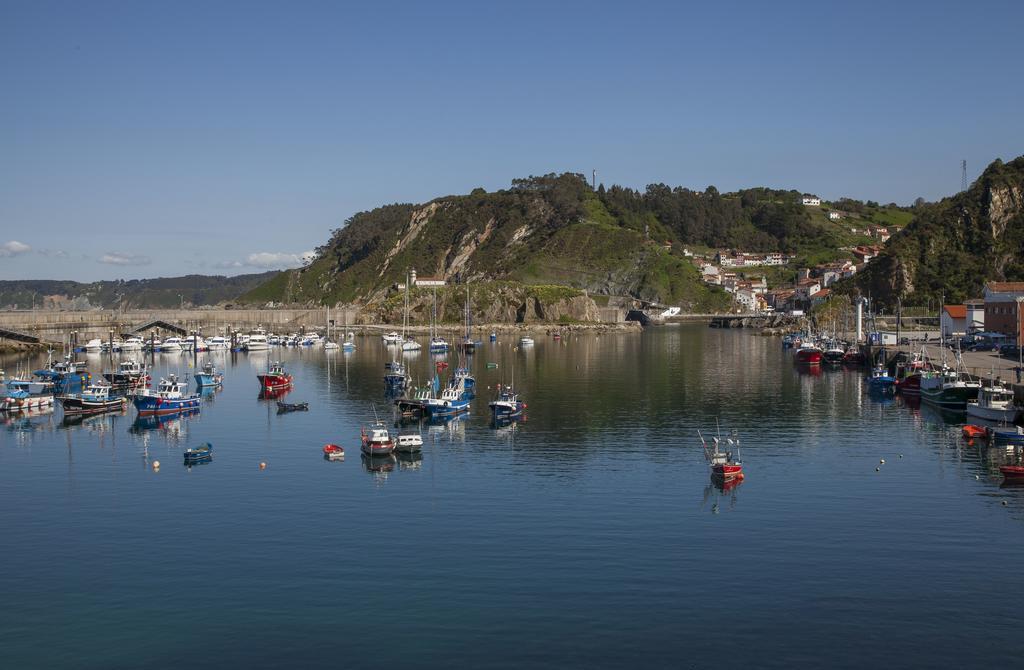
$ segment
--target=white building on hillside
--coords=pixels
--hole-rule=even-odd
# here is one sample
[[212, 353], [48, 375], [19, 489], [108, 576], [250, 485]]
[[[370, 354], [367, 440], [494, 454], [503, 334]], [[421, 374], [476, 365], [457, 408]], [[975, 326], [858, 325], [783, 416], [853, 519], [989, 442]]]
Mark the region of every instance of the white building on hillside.
[[820, 206], [821, 202], [820, 198], [814, 195], [804, 194], [801, 200], [802, 204], [806, 206]]

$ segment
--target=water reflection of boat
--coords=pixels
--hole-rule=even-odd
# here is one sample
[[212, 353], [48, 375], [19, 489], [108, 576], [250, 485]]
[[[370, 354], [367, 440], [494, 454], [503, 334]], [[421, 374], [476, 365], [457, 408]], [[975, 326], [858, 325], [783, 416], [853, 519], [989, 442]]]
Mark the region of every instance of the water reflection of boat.
[[362, 465], [367, 472], [376, 473], [381, 473], [392, 472], [397, 462], [397, 458], [392, 454], [381, 456], [371, 456], [364, 453], [361, 455]]
[[259, 400], [275, 400], [284, 397], [293, 390], [289, 387], [281, 388], [270, 390], [264, 389], [259, 392], [258, 397]]
[[397, 452], [396, 457], [400, 470], [417, 470], [422, 467], [423, 459], [423, 455], [421, 451], [417, 451], [413, 452]]
[[54, 408], [51, 404], [47, 406], [29, 409], [16, 410], [0, 413], [0, 424], [9, 427], [14, 430], [32, 430], [39, 426], [30, 421], [32, 418], [54, 414]]
[[113, 424], [113, 417], [118, 416], [127, 416], [127, 409], [122, 409], [121, 411], [107, 412], [100, 414], [65, 414], [61, 422], [60, 427], [65, 429], [77, 427], [102, 429], [105, 430], [111, 428]]
[[138, 416], [129, 429], [129, 432], [135, 434], [143, 434], [147, 432], [159, 430], [164, 431], [173, 432], [179, 429], [182, 425], [183, 421], [199, 414], [199, 409], [187, 410], [174, 415], [156, 415]]

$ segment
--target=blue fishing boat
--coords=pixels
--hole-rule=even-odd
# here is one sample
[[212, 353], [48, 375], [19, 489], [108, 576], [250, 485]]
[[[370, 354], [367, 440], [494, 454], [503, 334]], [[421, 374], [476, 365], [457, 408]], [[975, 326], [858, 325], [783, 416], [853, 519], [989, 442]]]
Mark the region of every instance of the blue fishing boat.
[[140, 416], [166, 415], [200, 408], [200, 396], [196, 394], [187, 394], [187, 382], [178, 380], [173, 374], [161, 380], [156, 390], [150, 389], [141, 390], [133, 396], [133, 403], [138, 410]]
[[469, 369], [465, 367], [458, 367], [454, 373], [453, 384], [463, 392], [472, 392], [475, 386], [475, 379], [470, 373]]
[[407, 384], [409, 379], [405, 364], [399, 361], [393, 361], [385, 365], [386, 371], [384, 378], [386, 389], [394, 391], [404, 389]]
[[184, 453], [184, 461], [186, 465], [209, 462], [212, 461], [212, 445], [208, 442], [198, 447], [186, 449]]
[[46, 368], [34, 371], [34, 375], [42, 379], [52, 382], [56, 393], [68, 393], [78, 391], [85, 387], [91, 378], [87, 370], [87, 363], [80, 361], [73, 361], [69, 355], [62, 361], [55, 362], [51, 360]]
[[127, 404], [127, 397], [111, 395], [112, 386], [107, 383], [89, 384], [83, 392], [76, 394], [61, 395], [57, 397], [58, 402], [62, 405], [65, 415], [80, 414], [95, 414], [112, 411], [118, 411], [124, 409]]
[[523, 412], [526, 408], [526, 403], [520, 401], [519, 396], [510, 385], [503, 387], [499, 386], [499, 393], [497, 399], [489, 403], [493, 418], [496, 422], [512, 420], [521, 417]]
[[470, 399], [468, 398], [453, 385], [448, 385], [441, 393], [439, 397], [426, 399], [424, 408], [428, 417], [432, 418], [452, 416], [470, 411]]
[[214, 387], [223, 385], [223, 373], [216, 369], [212, 362], [207, 362], [203, 367], [201, 371], [195, 373], [194, 376], [197, 386], [201, 388], [206, 387]]
[[884, 366], [880, 365], [874, 368], [869, 379], [869, 391], [877, 393], [891, 393], [895, 391], [895, 378], [888, 374], [887, 370]]
[[1024, 445], [1024, 428], [1020, 427], [1003, 429], [987, 428], [989, 439], [996, 444], [1011, 445]]

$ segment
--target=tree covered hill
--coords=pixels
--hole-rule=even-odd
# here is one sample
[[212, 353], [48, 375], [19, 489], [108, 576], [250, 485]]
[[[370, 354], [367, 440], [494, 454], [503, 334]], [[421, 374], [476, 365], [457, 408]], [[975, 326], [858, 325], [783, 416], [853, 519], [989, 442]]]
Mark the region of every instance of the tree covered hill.
[[844, 241], [842, 229], [800, 204], [800, 192], [758, 188], [723, 194], [711, 186], [703, 192], [656, 183], [641, 191], [615, 186], [593, 190], [582, 174], [567, 173], [513, 180], [511, 188], [490, 193], [478, 188], [468, 195], [441, 197], [423, 205], [395, 204], [356, 214], [332, 234], [309, 266], [280, 275], [243, 297], [243, 301], [318, 304], [381, 301], [393, 285], [404, 280], [407, 270], [415, 267], [420, 277], [435, 276], [462, 282], [507, 281], [530, 285], [562, 285], [586, 290], [592, 295], [628, 296], [660, 303], [679, 305], [694, 311], [722, 309], [730, 304], [729, 295], [701, 283], [698, 270], [683, 254], [684, 247], [734, 247], [749, 251], [779, 251], [816, 256], [835, 256]]
[[946, 303], [958, 303], [981, 296], [986, 281], [1024, 281], [1024, 155], [1007, 163], [997, 160], [988, 166], [968, 190], [934, 204], [920, 206], [912, 222], [891, 239], [879, 257], [871, 261], [855, 282], [843, 287], [848, 291], [857, 289], [891, 308], [899, 298], [906, 304], [923, 305], [945, 297]]
[[187, 306], [207, 306], [228, 302], [262, 284], [279, 273], [272, 271], [263, 273], [239, 275], [233, 277], [196, 275], [136, 280], [117, 280], [86, 283], [57, 280], [20, 280], [0, 281], [0, 308], [11, 309], [50, 308], [56, 309], [172, 308], [183, 304]]

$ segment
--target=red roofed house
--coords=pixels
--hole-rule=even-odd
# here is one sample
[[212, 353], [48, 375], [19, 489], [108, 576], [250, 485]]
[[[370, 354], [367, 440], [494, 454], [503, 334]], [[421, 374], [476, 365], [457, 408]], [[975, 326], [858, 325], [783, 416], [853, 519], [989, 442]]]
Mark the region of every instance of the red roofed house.
[[823, 288], [810, 296], [811, 305], [815, 306], [827, 300], [832, 290], [828, 288]]
[[985, 316], [984, 323], [986, 331], [1002, 333], [1010, 337], [1015, 338], [1018, 343], [1024, 342], [1024, 288], [1024, 282], [988, 282], [984, 288]]
[[940, 329], [943, 338], [949, 338], [954, 336], [961, 337], [967, 334], [966, 311], [966, 305], [944, 305], [940, 317]]

